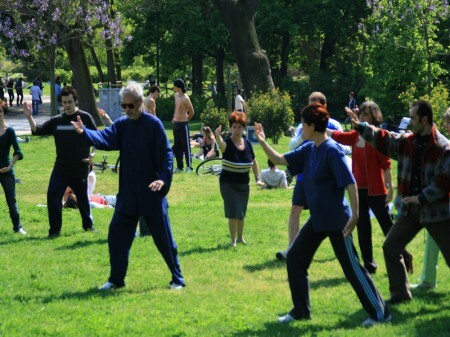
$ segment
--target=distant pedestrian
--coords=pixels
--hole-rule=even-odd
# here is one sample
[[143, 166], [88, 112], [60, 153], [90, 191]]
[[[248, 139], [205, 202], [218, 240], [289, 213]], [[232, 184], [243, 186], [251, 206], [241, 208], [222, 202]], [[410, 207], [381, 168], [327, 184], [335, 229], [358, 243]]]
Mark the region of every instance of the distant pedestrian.
[[15, 86], [15, 88], [17, 97], [16, 100], [17, 106], [21, 106], [23, 102], [23, 91], [24, 83], [22, 77], [21, 77], [16, 81]]
[[145, 111], [155, 116], [156, 116], [156, 99], [159, 97], [160, 93], [160, 89], [158, 85], [155, 84], [151, 86], [149, 95], [145, 98], [144, 103], [144, 105]]
[[214, 81], [212, 81], [209, 87], [209, 89], [211, 92], [211, 96], [214, 97], [217, 95], [217, 89], [215, 84]]
[[15, 98], [14, 93], [14, 81], [11, 77], [8, 82], [6, 88], [7, 86], [7, 90], [9, 97], [9, 104], [12, 108], [14, 99]]
[[32, 97], [32, 115], [37, 116], [39, 112], [39, 107], [41, 96], [41, 91], [37, 83], [37, 81], [35, 81], [34, 80], [33, 85], [30, 89], [30, 93]]
[[0, 100], [5, 100], [4, 92], [5, 88], [5, 83], [4, 83], [2, 78], [0, 76]]
[[245, 101], [241, 95], [241, 90], [239, 89], [236, 90], [235, 103], [235, 111], [244, 112], [245, 110], [244, 108], [246, 105]]

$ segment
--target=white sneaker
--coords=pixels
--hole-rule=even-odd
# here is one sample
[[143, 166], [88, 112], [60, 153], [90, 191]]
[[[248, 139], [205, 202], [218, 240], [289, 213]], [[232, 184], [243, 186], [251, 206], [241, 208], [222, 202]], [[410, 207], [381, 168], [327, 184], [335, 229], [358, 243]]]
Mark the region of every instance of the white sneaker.
[[16, 233], [24, 235], [27, 235], [27, 233], [23, 228], [20, 228], [16, 231], [14, 232]]
[[366, 319], [362, 324], [363, 327], [368, 328], [372, 327], [376, 325], [390, 322], [392, 320], [392, 316], [390, 314], [389, 316], [385, 318], [385, 319], [381, 321], [377, 321], [371, 318]]
[[435, 284], [428, 282], [425, 281], [417, 284], [411, 284], [409, 285], [409, 289], [414, 290], [426, 290], [436, 288], [436, 284]]
[[173, 290], [178, 290], [183, 289], [184, 286], [180, 284], [176, 283], [171, 283], [170, 285], [170, 289]]
[[296, 320], [295, 319], [295, 318], [288, 313], [289, 314], [287, 314], [283, 316], [278, 317], [278, 322], [281, 323], [290, 323]]
[[117, 289], [117, 287], [112, 283], [108, 281], [108, 282], [105, 283], [105, 284], [98, 288], [98, 289], [103, 291]]

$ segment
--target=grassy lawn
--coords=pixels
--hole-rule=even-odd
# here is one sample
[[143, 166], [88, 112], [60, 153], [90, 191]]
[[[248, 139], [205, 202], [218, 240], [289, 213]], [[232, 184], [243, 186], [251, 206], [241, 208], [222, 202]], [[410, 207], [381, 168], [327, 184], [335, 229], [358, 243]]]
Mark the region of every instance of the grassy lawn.
[[[26, 158], [15, 166], [17, 177], [23, 182], [16, 188], [23, 225], [30, 235], [24, 237], [14, 234], [4, 197], [0, 196], [0, 336], [301, 336], [450, 336], [450, 272], [440, 256], [437, 289], [429, 292], [416, 292], [411, 303], [394, 307], [392, 323], [366, 330], [360, 326], [366, 316], [355, 294], [346, 280], [328, 241], [324, 241], [317, 253], [310, 269], [312, 320], [287, 326], [276, 323], [277, 316], [285, 313], [292, 308], [285, 264], [275, 260], [275, 252], [285, 248], [287, 241], [287, 223], [293, 190], [258, 190], [252, 182], [245, 232], [248, 245], [229, 248], [229, 234], [219, 190], [218, 177], [200, 177], [193, 174], [175, 175], [169, 197], [172, 230], [179, 247], [179, 256], [187, 287], [180, 291], [169, 291], [170, 274], [151, 237], [137, 238], [132, 248], [126, 288], [105, 294], [96, 289], [107, 280], [109, 272], [107, 236], [109, 222], [113, 213], [112, 209], [96, 209], [92, 211], [98, 234], [83, 232], [78, 210], [64, 210], [62, 236], [53, 240], [47, 240], [48, 226], [47, 209], [36, 205], [46, 204], [46, 191], [55, 155], [53, 137], [32, 137], [31, 142], [20, 144]], [[382, 229], [373, 221], [374, 254], [379, 267], [374, 280], [384, 298], [390, 297], [381, 246], [383, 241]], [[117, 175], [108, 171], [97, 175], [96, 193], [113, 194], [117, 192]], [[407, 248], [414, 254], [415, 271], [411, 281], [416, 282], [422, 269], [424, 237], [423, 231]], [[266, 167], [266, 158], [258, 144], [255, 150], [261, 169]], [[287, 150], [289, 139], [284, 137], [276, 147], [281, 152]], [[108, 161], [114, 164], [117, 152], [109, 152]], [[304, 212], [301, 222], [306, 220], [309, 212]], [[97, 162], [103, 157], [100, 151]]]

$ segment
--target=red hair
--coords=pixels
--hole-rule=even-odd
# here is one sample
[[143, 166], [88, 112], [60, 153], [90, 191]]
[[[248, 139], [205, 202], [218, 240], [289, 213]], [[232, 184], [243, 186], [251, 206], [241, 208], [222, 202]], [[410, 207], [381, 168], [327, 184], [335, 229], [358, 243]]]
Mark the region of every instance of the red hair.
[[319, 103], [312, 103], [307, 106], [303, 108], [301, 114], [303, 123], [310, 125], [314, 124], [315, 128], [314, 131], [321, 132], [325, 132], [328, 122], [330, 116], [327, 110], [326, 106]]
[[238, 123], [245, 127], [247, 123], [247, 118], [245, 113], [244, 112], [234, 111], [229, 115], [229, 126], [231, 127], [233, 123]]

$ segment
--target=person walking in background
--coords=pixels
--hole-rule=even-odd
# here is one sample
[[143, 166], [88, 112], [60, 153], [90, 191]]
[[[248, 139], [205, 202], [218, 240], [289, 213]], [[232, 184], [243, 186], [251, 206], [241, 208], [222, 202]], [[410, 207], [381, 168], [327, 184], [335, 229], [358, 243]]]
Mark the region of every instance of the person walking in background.
[[71, 122], [76, 121], [79, 116], [82, 119], [87, 128], [96, 130], [96, 125], [91, 115], [86, 112], [79, 110], [76, 105], [77, 101], [77, 91], [71, 87], [63, 87], [61, 94], [61, 98], [64, 112], [51, 118], [42, 124], [37, 125], [32, 116], [30, 102], [25, 102], [23, 106], [23, 111], [25, 116], [28, 120], [33, 135], [53, 135], [56, 148], [56, 160], [50, 178], [47, 194], [47, 203], [49, 222], [50, 226], [49, 233], [49, 238], [53, 238], [59, 236], [62, 228], [62, 205], [61, 201], [67, 186], [71, 187], [74, 192], [77, 196], [79, 209], [82, 220], [82, 226], [85, 231], [96, 232], [91, 215], [88, 196], [88, 185], [89, 163], [91, 159], [90, 145], [82, 136], [75, 132]]
[[413, 133], [399, 134], [391, 133], [359, 121], [355, 114], [350, 110], [346, 110], [352, 121], [354, 127], [366, 141], [383, 154], [398, 161], [398, 190], [395, 202], [399, 215], [389, 232], [383, 245], [383, 249], [389, 281], [391, 297], [387, 302], [393, 305], [410, 301], [412, 297], [409, 287], [405, 264], [402, 253], [407, 245], [417, 235], [419, 231], [425, 228], [437, 244], [443, 255], [448, 266], [450, 267], [450, 214], [449, 209], [450, 175], [450, 143], [437, 129], [433, 121], [433, 111], [429, 102], [422, 100], [414, 103], [410, 111], [410, 122], [409, 126]]
[[159, 97], [160, 93], [160, 89], [158, 85], [155, 84], [151, 86], [150, 90], [150, 94], [146, 97], [144, 101], [144, 105], [145, 111], [155, 116], [156, 116], [156, 99]]
[[[23, 159], [23, 155], [19, 146], [14, 128], [8, 126], [5, 121], [5, 116], [8, 112], [8, 105], [6, 101], [0, 99], [0, 182], [3, 188], [13, 226], [13, 232], [25, 235], [28, 233], [22, 228], [16, 197], [16, 182], [13, 168], [16, 162]], [[10, 150], [13, 146], [13, 157], [10, 161]]]
[[[438, 262], [439, 248], [435, 241], [427, 230], [427, 235], [426, 240], [424, 262], [423, 269], [418, 284], [411, 284], [410, 287], [412, 289], [422, 288], [424, 289], [437, 287], [437, 266]], [[450, 108], [448, 108], [444, 114], [444, 126], [447, 132], [447, 134], [450, 138]]]
[[211, 92], [211, 97], [214, 98], [217, 94], [217, 89], [214, 81], [212, 81], [209, 87], [209, 89]]
[[57, 76], [55, 79], [55, 90], [56, 108], [56, 113], [58, 114], [60, 113], [61, 99], [61, 93], [62, 89], [61, 84], [61, 80], [60, 76]]
[[121, 105], [127, 115], [115, 121], [113, 125], [101, 131], [93, 131], [85, 128], [81, 119], [72, 123], [78, 133], [83, 135], [96, 148], [109, 151], [114, 150], [120, 150], [121, 164], [119, 182], [119, 190], [114, 214], [109, 227], [108, 242], [111, 271], [107, 282], [98, 289], [103, 290], [109, 290], [124, 287], [129, 260], [129, 254], [135, 235], [139, 216], [144, 216], [150, 228], [153, 239], [164, 259], [172, 275], [170, 283], [171, 289], [180, 289], [184, 287], [185, 283], [178, 260], [177, 246], [173, 238], [168, 213], [168, 205], [166, 196], [170, 189], [172, 180], [173, 155], [162, 122], [156, 117], [143, 111], [143, 89], [137, 82], [130, 82], [120, 91]]
[[354, 92], [350, 92], [349, 95], [349, 101], [347, 107], [353, 111], [355, 112], [358, 111], [358, 107], [356, 101], [355, 94]]
[[173, 119], [173, 131], [174, 141], [173, 150], [176, 160], [177, 168], [174, 173], [183, 172], [184, 165], [183, 162], [183, 153], [186, 161], [186, 172], [192, 172], [191, 153], [189, 137], [189, 125], [188, 123], [194, 115], [194, 110], [189, 97], [186, 93], [185, 85], [183, 79], [178, 79], [174, 81], [174, 88], [175, 92], [174, 96], [175, 100], [175, 109]]
[[37, 116], [39, 112], [39, 106], [41, 98], [41, 90], [37, 84], [37, 81], [35, 81], [34, 80], [33, 85], [30, 89], [30, 93], [32, 97], [32, 114], [33, 116]]
[[242, 96], [241, 95], [241, 90], [239, 89], [236, 90], [235, 103], [235, 111], [242, 112], [246, 111], [245, 110], [244, 107], [245, 109], [246, 104]]
[[223, 155], [222, 160], [222, 171], [220, 175], [220, 190], [224, 203], [225, 216], [228, 220], [231, 242], [231, 247], [236, 247], [236, 243], [241, 243], [246, 244], [243, 234], [244, 224], [250, 192], [249, 181], [250, 181], [249, 174], [251, 168], [256, 182], [260, 181], [258, 163], [255, 157], [252, 145], [243, 135], [247, 122], [247, 118], [244, 112], [233, 111], [229, 116], [229, 124], [231, 131], [231, 136], [224, 140], [221, 135], [223, 127], [219, 126], [215, 131], [215, 135], [214, 139], [217, 143]]
[[9, 98], [9, 104], [12, 108], [14, 99], [15, 98], [14, 93], [14, 81], [11, 77], [6, 85]]
[[16, 105], [18, 106], [23, 104], [23, 87], [25, 86], [25, 82], [24, 84], [22, 77], [19, 77], [15, 84], [16, 96]]
[[[289, 323], [295, 320], [301, 320], [310, 319], [310, 311], [308, 269], [318, 248], [324, 239], [329, 238], [334, 251], [347, 279], [352, 286], [369, 317], [363, 323], [363, 327], [368, 327], [391, 320], [391, 315], [368, 272], [359, 262], [351, 235], [358, 221], [358, 192], [354, 178], [347, 164], [345, 153], [339, 145], [327, 136], [326, 129], [328, 122], [329, 114], [325, 106], [319, 103], [313, 103], [302, 109], [302, 138], [311, 141], [292, 151], [283, 155], [278, 153], [266, 142], [262, 125], [255, 122], [255, 132], [258, 140], [267, 156], [276, 164], [287, 165], [289, 170], [294, 175], [303, 172], [307, 203], [310, 209], [310, 217], [301, 229], [287, 255], [287, 270], [292, 299], [294, 307], [289, 313], [278, 318], [279, 323]], [[345, 190], [347, 190], [350, 202], [351, 210], [345, 199]]]
[[[370, 274], [375, 274], [377, 269], [377, 265], [373, 258], [372, 231], [370, 216], [370, 209], [373, 212], [385, 236], [386, 236], [393, 224], [389, 211], [389, 203], [393, 200], [394, 186], [392, 179], [391, 164], [390, 159], [377, 151], [364, 140], [356, 130], [348, 132], [335, 131], [329, 130], [329, 135], [337, 142], [344, 145], [352, 146], [352, 171], [358, 186], [359, 206], [359, 219], [357, 225], [358, 239], [364, 266]], [[368, 123], [377, 127], [381, 125], [383, 117], [379, 107], [374, 101], [367, 101], [360, 106], [359, 115], [359, 120]], [[413, 273], [412, 254], [404, 250], [402, 254], [408, 272]]]

